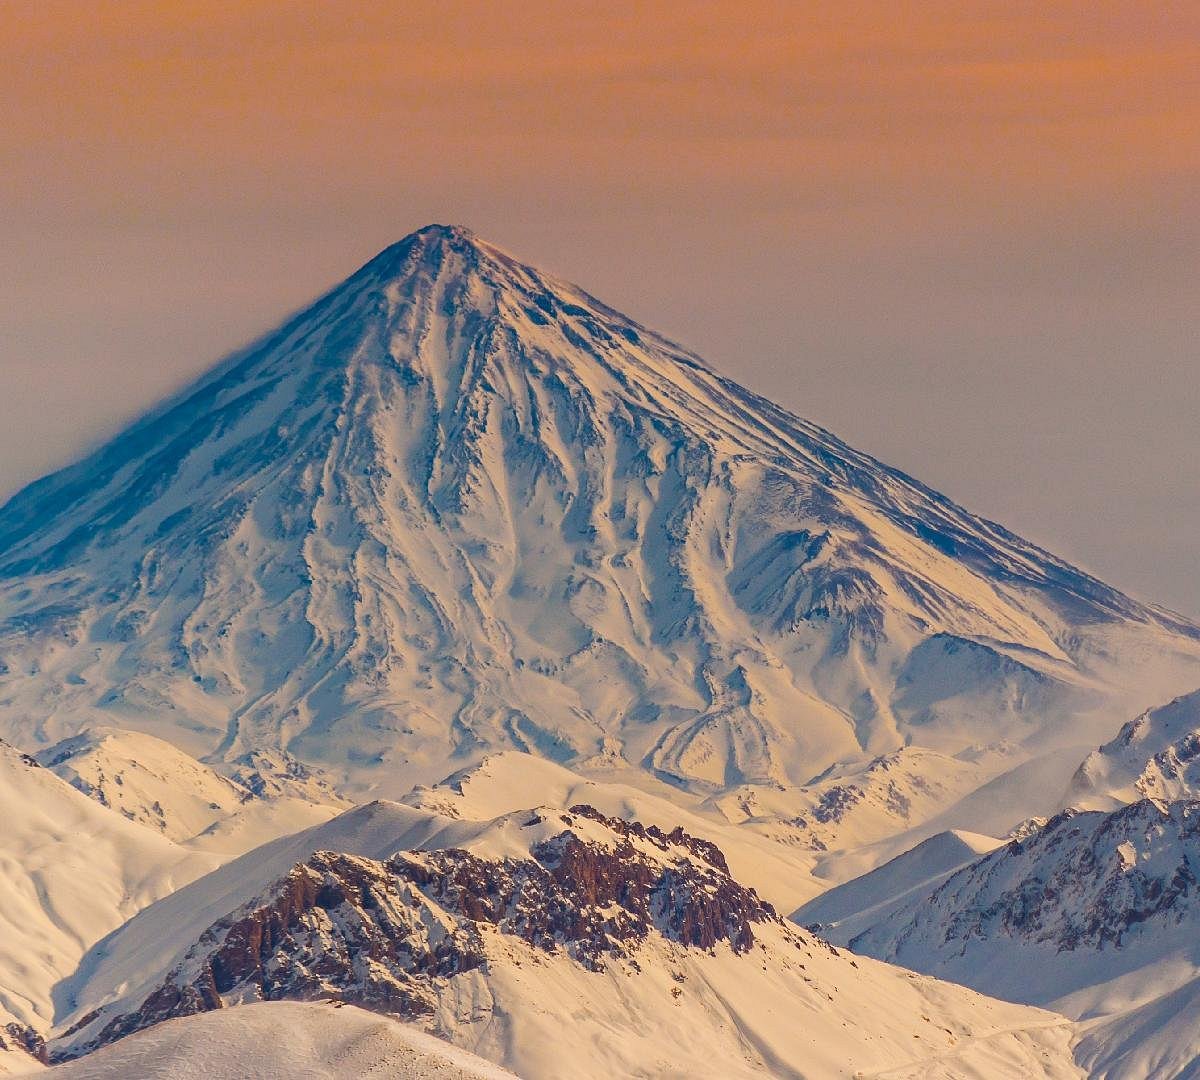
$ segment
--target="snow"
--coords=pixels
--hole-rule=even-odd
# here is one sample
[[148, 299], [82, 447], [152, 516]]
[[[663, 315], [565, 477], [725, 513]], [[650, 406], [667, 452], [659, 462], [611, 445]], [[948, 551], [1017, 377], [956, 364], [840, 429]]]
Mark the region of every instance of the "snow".
[[912, 746], [954, 758], [970, 747], [1006, 738], [1022, 757], [1105, 738], [1133, 708], [1200, 682], [1200, 630], [1171, 614], [1139, 604], [709, 370], [698, 358], [584, 293], [457, 229], [434, 227], [405, 238], [268, 337], [238, 354], [79, 464], [31, 487], [0, 509], [0, 733], [37, 748], [102, 724], [151, 733], [210, 763], [232, 763], [248, 751], [281, 750], [326, 767], [359, 796], [397, 796], [497, 750], [520, 749], [588, 772], [590, 763], [618, 761], [699, 796], [798, 788], [827, 767]]
[[128, 732], [113, 728], [93, 728], [38, 753], [37, 760], [79, 790], [134, 821], [160, 832], [174, 841], [186, 841], [219, 820], [236, 812], [249, 795], [244, 789], [160, 739], [138, 732]]
[[[983, 998], [961, 989], [865, 960], [850, 961], [807, 938], [798, 946], [788, 932], [764, 927], [761, 948], [743, 957], [722, 946], [713, 953], [653, 948], [639, 955], [639, 972], [612, 965], [597, 975], [555, 956], [540, 962], [517, 955], [518, 963], [490, 965], [486, 989], [477, 978], [461, 978], [452, 1003], [437, 1018], [449, 1035], [482, 1055], [502, 1061], [529, 1080], [569, 1075], [584, 1080], [606, 1080], [614, 1076], [670, 1076], [738, 1079], [764, 1076], [826, 1078], [862, 1075], [936, 1076], [943, 1067], [947, 1076], [1012, 1077], [1080, 1077], [1070, 1055], [1071, 1025], [1059, 1016]], [[500, 1016], [489, 1010], [481, 1021], [463, 1023], [479, 1013], [469, 1004], [482, 996]]]
[[17, 1036], [18, 1030], [28, 1028], [11, 1013], [0, 1005], [0, 1076], [19, 1075], [43, 1071], [40, 1062], [28, 1052]]
[[49, 1080], [130, 1080], [135, 1077], [169, 1077], [175, 1080], [336, 1080], [368, 1075], [379, 1080], [514, 1080], [512, 1073], [412, 1027], [357, 1008], [326, 1003], [271, 1002], [248, 1005], [169, 1021], [100, 1050], [86, 1058], [60, 1065], [41, 1074]]
[[826, 891], [793, 913], [791, 919], [804, 926], [818, 925], [822, 937], [844, 944], [897, 910], [910, 900], [930, 893], [955, 871], [1000, 846], [1002, 840], [960, 830], [952, 830], [936, 834], [869, 873]]
[[1200, 796], [1200, 694], [1200, 690], [1180, 697], [1161, 707], [1146, 711], [1122, 727], [1117, 736], [1090, 754], [1076, 772], [1062, 804], [1083, 809], [1111, 809], [1146, 797], [1167, 800]]
[[[1137, 602], [721, 376], [685, 349], [458, 228], [429, 227], [387, 249], [344, 283], [70, 468], [36, 483], [0, 508], [0, 735], [40, 757], [44, 770], [0, 744], [0, 1016], [59, 1034], [97, 1006], [108, 1015], [149, 989], [208, 927], [321, 849], [373, 859], [461, 846], [486, 859], [521, 858], [576, 802], [716, 842], [739, 880], [842, 940], [993, 992], [1065, 1010], [1082, 1025], [778, 935], [762, 955], [689, 954], [652, 942], [641, 973], [610, 965], [602, 975], [498, 941], [488, 968], [446, 986], [436, 1022], [443, 1034], [532, 1076], [671, 1075], [1077, 1076], [1066, 1046], [1097, 1076], [1177, 1075], [1194, 1046], [1184, 1030], [1200, 963], [1185, 929], [1151, 919], [1118, 948], [1056, 950], [1044, 937], [955, 934], [1001, 897], [1034, 896], [1067, 868], [1078, 877], [1054, 899], [1053, 934], [1081, 927], [1115, 899], [1092, 888], [1082, 851], [1099, 859], [1119, 900], [1138, 875], [1193, 866], [1184, 804], [1200, 782], [1200, 691], [1145, 713], [1148, 706], [1200, 684], [1200, 627]], [[218, 1070], [225, 1038], [271, 1044], [289, 1009], [324, 1009], [269, 1069], [332, 1070], [337, 1054], [379, 1053], [402, 1069], [410, 1046], [386, 1025], [360, 1037], [354, 1010], [282, 1005], [241, 1008], [138, 1035], [93, 1059], [137, 1071], [122, 1049], [182, 1070], [190, 1053]], [[1023, 830], [1014, 846], [992, 838], [1066, 806], [1096, 812]], [[594, 844], [612, 844], [602, 825], [577, 824]]]
[[73, 971], [86, 951], [143, 907], [212, 869], [219, 861], [213, 856], [187, 851], [162, 836], [103, 808], [5, 743], [0, 743], [0, 893], [0, 1011], [36, 1030], [45, 1030], [54, 1017], [56, 984]]
[[[1038, 1004], [1082, 1021], [1078, 1057], [1091, 1073], [1127, 1080], [1148, 1076], [1173, 1078], [1188, 1053], [1199, 1048], [1179, 1025], [1190, 1014], [1200, 981], [1200, 953], [1196, 946], [1200, 912], [1195, 897], [1193, 867], [1199, 862], [1200, 802], [1185, 800], [1162, 804], [1145, 800], [1111, 811], [1067, 811], [1019, 839], [872, 907], [875, 889], [870, 874], [798, 912], [807, 923], [824, 903], [834, 917], [822, 932], [862, 953], [901, 964], [1011, 1000]], [[920, 863], [918, 850], [898, 862]]]
[[[564, 824], [556, 810], [529, 808], [485, 820], [460, 820], [398, 804], [381, 801], [356, 807], [327, 823], [266, 844], [225, 865], [140, 912], [86, 958], [76, 975], [67, 983], [74, 1008], [58, 1017], [59, 1029], [70, 1028], [83, 1015], [105, 1006], [110, 1012], [144, 996], [183, 955], [208, 926], [261, 893], [299, 862], [319, 851], [334, 851], [381, 861], [400, 851], [434, 850], [440, 848], [466, 849], [488, 859], [527, 858], [532, 844], [561, 832]], [[586, 819], [574, 818], [574, 830], [606, 845], [612, 842], [611, 833]], [[654, 859], [662, 858], [655, 846], [642, 843], [636, 846]]]
[[[712, 798], [708, 802], [732, 822], [761, 828], [769, 821], [787, 822], [791, 840], [820, 853], [851, 851], [917, 827], [980, 786], [1011, 758], [1004, 751], [966, 760], [909, 745], [878, 757], [841, 762], [796, 788], [742, 787]], [[832, 875], [827, 863], [818, 873], [827, 878]]]
[[[682, 946], [654, 933], [632, 953], [604, 958], [598, 971], [584, 967], [562, 951], [545, 952], [484, 922], [477, 924], [487, 963], [436, 981], [438, 1005], [428, 1024], [436, 1034], [532, 1080], [569, 1075], [580, 1080], [639, 1075], [739, 1078], [763, 1076], [845, 1077], [854, 1074], [1079, 1077], [1068, 1048], [1074, 1029], [1065, 1019], [1042, 1011], [983, 998], [971, 991], [843, 953], [779, 921], [755, 923], [755, 945], [741, 954], [722, 941], [710, 951]], [[396, 850], [463, 848], [485, 859], [527, 858], [532, 847], [568, 828], [586, 842], [615, 850], [614, 835], [606, 824], [587, 816], [531, 807], [487, 821], [446, 818], [396, 804], [381, 803], [352, 810], [339, 819], [229, 865], [147, 909], [107, 942], [90, 984], [81, 988], [81, 1012], [108, 1000], [99, 1017], [54, 1043], [58, 1049], [95, 1032], [137, 1003], [177, 965], [190, 942], [201, 942], [200, 952], [184, 963], [203, 965], [205, 932], [217, 917], [255, 906], [266, 884], [306, 852], [336, 844], [376, 860]], [[633, 837], [631, 842], [642, 855], [673, 866], [680, 853]], [[433, 906], [419, 918], [446, 925], [450, 918]], [[169, 925], [173, 951], [161, 940]]]
[[1106, 1016], [1086, 1025], [1075, 1049], [1076, 1060], [1094, 1080], [1180, 1080], [1195, 1077], [1200, 1055], [1200, 982], [1195, 980], [1137, 1007]]
[[681, 825], [691, 835], [714, 842], [723, 852], [734, 876], [781, 909], [788, 910], [823, 886], [812, 876], [812, 856], [801, 848], [780, 843], [767, 834], [733, 824], [710, 806], [627, 768], [585, 777], [563, 766], [526, 753], [507, 751], [488, 756], [479, 763], [457, 772], [432, 786], [419, 786], [403, 798], [405, 804], [456, 818], [486, 820], [519, 810], [534, 792], [542, 804], [559, 810], [583, 803], [611, 816], [657, 826], [668, 832]]
[[140, 732], [105, 727], [88, 729], [38, 753], [37, 760], [80, 791], [121, 814], [193, 849], [234, 856], [277, 837], [329, 819], [347, 806], [330, 791], [314, 791], [320, 802], [286, 793], [294, 789], [274, 782], [268, 799], [257, 797], [248, 787], [195, 760], [162, 739]]
[[881, 757], [845, 763], [794, 789], [743, 787], [716, 798], [691, 797], [628, 768], [604, 770], [595, 766], [587, 777], [556, 763], [512, 750], [492, 755], [432, 786], [419, 786], [402, 800], [407, 804], [456, 817], [484, 819], [520, 808], [534, 791], [545, 805], [561, 808], [584, 802], [607, 814], [671, 829], [680, 824], [691, 834], [714, 842], [724, 852], [734, 874], [783, 911], [790, 911], [845, 878], [887, 859], [886, 849], [921, 831], [926, 815], [938, 811], [958, 793], [971, 790], [1010, 759], [1004, 751], [992, 751], [965, 762], [913, 747]]
[[264, 844], [141, 911], [88, 956], [64, 987], [70, 1007], [57, 1018], [60, 1027], [68, 1027], [81, 1015], [114, 1000], [146, 993], [155, 979], [172, 966], [206, 927], [260, 891], [316, 851], [329, 850], [382, 859], [436, 830], [439, 820], [398, 804], [377, 802], [354, 808], [328, 822]]

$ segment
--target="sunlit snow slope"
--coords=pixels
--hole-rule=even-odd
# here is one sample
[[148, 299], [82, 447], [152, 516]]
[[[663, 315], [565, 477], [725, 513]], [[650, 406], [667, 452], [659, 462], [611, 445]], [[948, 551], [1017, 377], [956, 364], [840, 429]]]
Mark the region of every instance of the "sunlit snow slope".
[[980, 997], [967, 990], [840, 952], [782, 921], [758, 896], [731, 876], [721, 850], [701, 839], [607, 816], [590, 807], [526, 809], [487, 821], [445, 817], [428, 810], [379, 801], [245, 856], [140, 913], [95, 952], [89, 978], [77, 985], [78, 1013], [62, 1017], [50, 1058], [103, 1056], [169, 1018], [265, 1000], [338, 998], [411, 1021], [530, 1080], [607, 1080], [612, 1077], [738, 1078], [888, 1076], [918, 1078], [1078, 1078], [1069, 1050], [1074, 1027], [1058, 1015]]
[[1147, 798], [1164, 801], [1200, 797], [1200, 691], [1195, 691], [1154, 709], [1148, 710], [1123, 726], [1116, 736], [1089, 755], [1075, 773], [1064, 800], [1067, 806], [1085, 809], [1108, 809]]
[[134, 1077], [170, 1077], [174, 1080], [290, 1080], [342, 1080], [350, 1076], [387, 1080], [517, 1080], [512, 1073], [407, 1025], [356, 1008], [325, 1003], [270, 1002], [169, 1021], [79, 1061], [62, 1064], [45, 1075], [45, 1080], [129, 1080]]
[[306, 777], [279, 776], [273, 769], [291, 767], [306, 772], [300, 765], [257, 753], [231, 769], [241, 780], [224, 776], [162, 740], [144, 733], [97, 727], [40, 751], [37, 761], [96, 802], [191, 848], [233, 856], [275, 838], [331, 818], [348, 804]]
[[1200, 1065], [1200, 1035], [1195, 1024], [1200, 998], [1200, 887], [1200, 692], [1138, 715], [1080, 765], [1064, 798], [1067, 808], [1040, 825], [1034, 821], [1004, 846], [974, 845], [976, 853], [948, 843], [951, 834], [934, 837], [877, 870], [819, 896], [795, 912], [795, 918], [838, 944], [1012, 1000], [1051, 1007], [1081, 1021], [1076, 1057], [1089, 1076], [1109, 1080], [1173, 1080], [1196, 1076]]
[[40, 1033], [54, 1017], [56, 984], [74, 971], [84, 952], [146, 905], [212, 869], [219, 861], [214, 857], [185, 850], [161, 836], [96, 804], [27, 756], [0, 741], [0, 1037], [10, 1022]]
[[73, 467], [30, 486], [0, 509], [0, 732], [30, 748], [102, 723], [157, 732], [193, 754], [229, 758], [274, 745], [341, 771], [359, 785], [394, 794], [491, 750], [517, 747], [578, 766], [623, 760], [704, 793], [750, 784], [799, 784], [846, 756], [889, 751], [909, 741], [949, 754], [982, 740], [1097, 741], [1133, 710], [1200, 682], [1200, 630], [1177, 617], [1139, 604], [713, 372], [694, 356], [568, 285], [521, 264], [462, 230], [433, 225], [390, 247], [332, 292]]

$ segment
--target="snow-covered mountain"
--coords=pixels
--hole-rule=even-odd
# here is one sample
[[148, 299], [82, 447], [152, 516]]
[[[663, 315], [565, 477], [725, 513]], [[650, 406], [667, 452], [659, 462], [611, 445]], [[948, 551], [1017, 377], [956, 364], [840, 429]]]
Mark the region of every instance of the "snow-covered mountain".
[[526, 809], [487, 821], [467, 821], [389, 802], [362, 806], [306, 833], [265, 846], [143, 911], [99, 950], [76, 989], [80, 1004], [50, 1044], [52, 1056], [69, 1056], [118, 1040], [171, 1018], [261, 1000], [335, 998], [422, 1023], [436, 1034], [534, 1080], [553, 1077], [670, 1076], [712, 1077], [888, 1075], [918, 1077], [1078, 1077], [1068, 1050], [1073, 1028], [1059, 1016], [980, 997], [969, 991], [844, 954], [780, 920], [769, 906], [731, 876], [719, 848], [691, 836], [608, 817], [589, 807]]
[[38, 762], [97, 802], [176, 841], [185, 841], [222, 819], [236, 813], [250, 798], [249, 791], [155, 736], [112, 728], [95, 728], [62, 741], [35, 755]]
[[948, 830], [934, 835], [868, 873], [827, 890], [794, 912], [791, 917], [799, 924], [845, 943], [915, 899], [924, 897], [956, 871], [1002, 845], [1002, 840], [961, 830]]
[[129, 1080], [133, 1078], [168, 1077], [172, 1080], [228, 1080], [302, 1078], [306, 1080], [344, 1080], [348, 1077], [369, 1077], [373, 1080], [518, 1080], [513, 1074], [415, 1028], [354, 1007], [332, 1003], [271, 1002], [201, 1014], [164, 1023], [80, 1060], [64, 1063], [44, 1074], [46, 1080]]
[[[1163, 1080], [1192, 1074], [1186, 1070], [1200, 1057], [1200, 1036], [1178, 1031], [1180, 1017], [1192, 1014], [1200, 994], [1200, 800], [1165, 802], [1143, 799], [1110, 812], [1065, 810], [1044, 825], [903, 897], [900, 904], [886, 904], [822, 926], [823, 934], [864, 954], [962, 983], [1003, 998], [1046, 1006], [1087, 1022], [1079, 1058], [1091, 1075]], [[823, 905], [821, 899], [801, 910], [800, 917], [811, 916]], [[866, 893], [869, 877], [842, 890]]]
[[1200, 691], [1195, 691], [1158, 708], [1148, 710], [1122, 727], [1117, 736], [1089, 755], [1073, 777], [1065, 799], [1065, 805], [1088, 809], [1108, 809], [1145, 798], [1164, 800], [1200, 797]]
[[96, 728], [68, 738], [36, 754], [36, 760], [84, 794], [126, 817], [192, 848], [234, 856], [269, 840], [329, 819], [349, 805], [300, 763], [286, 760], [279, 753], [256, 753], [230, 767], [235, 779], [217, 772], [162, 740], [144, 733], [110, 728]]
[[167, 839], [100, 806], [9, 745], [0, 742], [0, 1036], [7, 1045], [20, 1044], [47, 1030], [55, 1015], [54, 994], [59, 981], [74, 972], [85, 951], [144, 906], [214, 868], [219, 860], [209, 855], [187, 851]]
[[[1200, 692], [1116, 727], [1148, 704], [1200, 685], [1200, 627], [1124, 595], [738, 386], [674, 343], [460, 229], [430, 226], [387, 249], [340, 286], [72, 467], [32, 485], [0, 509], [0, 732], [37, 759], [0, 745], [0, 882], [15, 899], [0, 916], [0, 1071], [40, 1047], [112, 1070], [175, 1053], [153, 1024], [249, 1001], [335, 997], [411, 1020], [527, 1077], [623, 1075], [1075, 1076], [1066, 1044], [1096, 1076], [1175, 1075], [1198, 1043], [1176, 1030], [1200, 1000], [1196, 921]], [[1079, 1018], [1080, 1024], [832, 950], [777, 914], [797, 911], [862, 951]], [[283, 1022], [257, 1007], [253, 1017], [182, 1021], [178, 1043]], [[322, 1045], [289, 1048], [315, 1071], [331, 1067]], [[336, 1023], [337, 1009], [321, 1006], [329, 1040], [358, 1039]], [[391, 1028], [378, 1036], [388, 1061], [404, 1059]]]
[[1200, 1047], [1193, 1022], [1200, 1002], [1200, 777], [1195, 766], [1200, 738], [1200, 693], [1191, 693], [1138, 716], [1084, 760], [1071, 781], [1060, 814], [1026, 823], [1006, 844], [949, 833], [932, 838], [872, 872], [821, 894], [794, 913], [795, 920], [858, 952], [956, 981], [1007, 999], [1046, 1006], [1081, 1020], [1076, 1059], [1089, 1076], [1126, 1080], [1167, 1080], [1194, 1075]]
[[739, 787], [717, 796], [690, 796], [635, 769], [596, 770], [584, 776], [556, 763], [514, 750], [493, 754], [432, 786], [418, 786], [399, 801], [453, 817], [485, 819], [523, 807], [533, 792], [543, 804], [563, 809], [583, 801], [619, 818], [636, 819], [669, 830], [680, 824], [691, 834], [712, 841], [724, 851], [735, 874], [785, 912], [829, 888], [831, 883], [862, 872], [854, 867], [883, 859], [871, 842], [884, 835], [896, 843], [933, 809], [942, 805], [957, 792], [974, 789], [1005, 754], [984, 755], [984, 761], [963, 761], [911, 747], [876, 758], [847, 764], [827, 771], [808, 785], [786, 790]]
[[1136, 602], [733, 383], [686, 351], [567, 284], [520, 263], [461, 229], [431, 226], [392, 246], [283, 327], [232, 358], [75, 466], [33, 484], [0, 509], [0, 730], [22, 746], [45, 745], [102, 723], [157, 733], [191, 754], [227, 761], [269, 747], [329, 766], [364, 788], [394, 795], [493, 750], [516, 747], [586, 768], [629, 763], [698, 792], [802, 785], [837, 761], [893, 751], [908, 741], [952, 756], [971, 744], [1007, 739], [1030, 754], [1056, 742], [1095, 742], [1145, 704], [1200, 683], [1200, 630], [1177, 616]]
[[843, 762], [826, 770], [803, 785], [784, 790], [755, 786], [740, 786], [708, 798], [707, 803], [732, 822], [753, 824], [777, 823], [770, 833], [779, 839], [820, 852], [842, 852], [905, 832], [931, 818], [938, 812], [991, 779], [1006, 764], [1011, 764], [1013, 751], [975, 751], [959, 758], [914, 746], [906, 746], [876, 757]]
[[456, 819], [487, 820], [522, 809], [534, 794], [541, 805], [563, 810], [584, 802], [608, 815], [652, 825], [669, 832], [680, 826], [693, 836], [714, 843], [723, 851], [733, 875], [781, 910], [788, 911], [826, 886], [812, 876], [813, 856], [804, 844], [780, 841], [777, 823], [730, 822], [699, 797], [690, 797], [669, 786], [654, 783], [636, 770], [626, 769], [615, 775], [584, 777], [556, 763], [514, 750], [493, 754], [431, 786], [418, 786], [401, 799], [404, 804]]

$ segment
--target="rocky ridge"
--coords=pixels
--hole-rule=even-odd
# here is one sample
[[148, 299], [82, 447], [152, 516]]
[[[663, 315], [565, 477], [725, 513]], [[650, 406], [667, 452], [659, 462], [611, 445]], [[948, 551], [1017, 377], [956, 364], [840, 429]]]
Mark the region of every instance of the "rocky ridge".
[[[596, 972], [610, 960], [623, 960], [636, 969], [638, 949], [652, 935], [682, 947], [709, 950], [724, 942], [737, 954], [754, 945], [754, 925], [768, 920], [782, 926], [772, 907], [730, 877], [723, 854], [712, 844], [685, 834], [608, 817], [581, 804], [566, 812], [532, 812], [522, 827], [551, 833], [531, 845], [528, 858], [485, 858], [461, 849], [401, 852], [384, 861], [327, 851], [316, 852], [252, 901], [210, 926], [161, 984], [134, 1009], [113, 1018], [57, 1056], [73, 1057], [159, 1022], [248, 1000], [313, 1000], [332, 997], [403, 1018], [429, 1017], [435, 1011], [441, 982], [487, 963], [491, 930], [547, 954], [560, 953]], [[62, 1035], [66, 1040], [97, 1023], [92, 1013]]]
[[1167, 803], [1143, 800], [1110, 813], [1066, 810], [1023, 839], [1014, 840], [958, 871], [927, 896], [919, 896], [883, 924], [858, 935], [848, 944], [858, 951], [929, 970], [941, 968], [938, 960], [964, 956], [974, 942], [1017, 940], [1048, 949], [1069, 965], [1068, 953], [1130, 947], [1134, 938], [1149, 939], [1159, 930], [1200, 921], [1200, 896], [1197, 892], [1197, 870], [1200, 866], [1200, 801], [1186, 800]]
[[1090, 754], [1073, 777], [1065, 801], [1067, 805], [1089, 809], [1105, 809], [1144, 798], [1166, 801], [1200, 796], [1200, 694], [1199, 690], [1175, 699], [1167, 704], [1144, 712], [1123, 726], [1115, 737]]

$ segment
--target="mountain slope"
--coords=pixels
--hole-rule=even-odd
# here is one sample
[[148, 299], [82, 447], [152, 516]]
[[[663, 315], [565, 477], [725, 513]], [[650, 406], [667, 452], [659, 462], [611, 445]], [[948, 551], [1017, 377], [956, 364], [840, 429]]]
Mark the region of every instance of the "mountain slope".
[[1167, 800], [1200, 797], [1200, 694], [1199, 690], [1140, 715], [1125, 725], [1115, 737], [1088, 756], [1075, 774], [1064, 801], [1066, 805], [1086, 809], [1108, 809], [1145, 798]]
[[847, 761], [830, 768], [801, 785], [786, 791], [743, 785], [706, 800], [732, 822], [761, 826], [778, 820], [773, 836], [816, 853], [839, 852], [863, 847], [921, 824], [963, 795], [976, 790], [1011, 761], [1014, 752], [978, 752], [961, 759], [910, 745], [873, 758]]
[[1175, 990], [1164, 993], [1136, 1007], [1105, 1016], [1085, 1025], [1075, 1048], [1076, 1059], [1091, 1080], [1194, 1080], [1200, 1071], [1200, 980], [1193, 980]]
[[416, 1029], [354, 1007], [320, 1003], [271, 1002], [199, 1015], [165, 1023], [77, 1061], [62, 1064], [45, 1074], [47, 1080], [128, 1080], [132, 1077], [169, 1077], [173, 1080], [234, 1080], [302, 1077], [306, 1080], [332, 1080], [368, 1076], [376, 1080], [516, 1080], [513, 1074]]
[[163, 837], [100, 806], [12, 747], [0, 742], [0, 940], [0, 1036], [8, 1023], [20, 1024], [36, 1032], [44, 1032], [53, 1020], [55, 984], [73, 972], [86, 951], [145, 905], [215, 867], [217, 859], [184, 850]]
[[[1131, 1080], [1170, 1080], [1187, 1074], [1200, 1049], [1200, 1040], [1178, 1025], [1195, 1011], [1200, 979], [1200, 800], [1160, 803], [1146, 798], [1111, 812], [1066, 810], [1036, 830], [874, 912], [821, 928], [823, 933], [861, 953], [961, 983], [1003, 998], [1045, 1006], [1086, 1021], [1078, 1058], [1092, 1075]], [[846, 889], [866, 888], [866, 880]]]
[[938, 833], [866, 874], [828, 890], [792, 913], [792, 920], [827, 937], [832, 935], [842, 942], [851, 940], [916, 897], [924, 897], [954, 872], [1001, 845], [1002, 841], [979, 834], [955, 830]]
[[190, 848], [234, 856], [276, 837], [289, 834], [335, 816], [348, 805], [331, 791], [302, 778], [294, 780], [287, 775], [288, 765], [260, 752], [231, 768], [237, 780], [221, 774], [153, 735], [100, 727], [68, 738], [35, 755], [41, 764], [97, 802]]
[[[107, 944], [79, 1015], [51, 1044], [55, 1056], [74, 1055], [182, 1015], [261, 1000], [333, 997], [420, 1022], [457, 1044], [530, 1078], [636, 1076], [846, 1076], [862, 1070], [900, 1076], [1077, 1077], [1067, 1046], [1073, 1030], [1060, 1016], [985, 999], [962, 989], [845, 955], [783, 923], [766, 904], [730, 876], [720, 850], [677, 829], [668, 833], [577, 806], [567, 811], [529, 809], [488, 821], [463, 822], [384, 803], [356, 809], [304, 836], [270, 846], [263, 858], [223, 868], [140, 914]], [[177, 914], [176, 951], [166, 952], [157, 929]], [[375, 855], [348, 854], [315, 846], [338, 840]], [[279, 877], [275, 872], [295, 855], [301, 857]]]
[[694, 836], [715, 843], [725, 854], [733, 875], [781, 909], [788, 910], [823, 887], [811, 874], [813, 859], [801, 844], [779, 842], [770, 829], [760, 830], [750, 824], [733, 824], [697, 799], [689, 799], [662, 784], [650, 792], [631, 783], [647, 779], [631, 769], [604, 776], [583, 777], [561, 765], [520, 752], [508, 751], [491, 755], [431, 786], [419, 786], [402, 798], [404, 804], [457, 819], [488, 820], [523, 808], [533, 793], [542, 805], [562, 810], [583, 802], [610, 816], [639, 821], [670, 832], [678, 826]]
[[526, 266], [460, 229], [432, 226], [387, 249], [332, 292], [73, 467], [33, 484], [0, 509], [0, 730], [31, 746], [104, 722], [156, 732], [199, 757], [275, 746], [340, 770], [364, 788], [395, 794], [489, 750], [514, 747], [580, 765], [619, 758], [697, 791], [800, 784], [839, 759], [889, 751], [909, 741], [950, 753], [993, 739], [1093, 739], [1134, 708], [1200, 681], [1200, 630], [1180, 618], [1136, 602], [707, 369], [697, 358], [569, 285]]
[[431, 786], [418, 786], [399, 801], [456, 818], [488, 818], [521, 808], [534, 792], [543, 804], [563, 809], [581, 801], [612, 815], [672, 829], [677, 825], [722, 847], [736, 876], [786, 912], [828, 888], [832, 874], [875, 855], [867, 840], [894, 835], [923, 818], [922, 812], [942, 804], [956, 791], [977, 786], [996, 766], [955, 760], [940, 754], [908, 747], [894, 753], [828, 770], [808, 784], [786, 790], [739, 787], [712, 798], [690, 797], [633, 769], [594, 769], [587, 777], [550, 761], [513, 750], [491, 755]]
[[87, 796], [123, 815], [176, 841], [186, 841], [224, 817], [232, 815], [250, 798], [248, 791], [160, 739], [141, 733], [101, 727], [67, 739], [36, 754], [37, 761]]
[[19, 1021], [1, 1005], [0, 1007], [0, 1076], [19, 1075], [40, 1071], [44, 1049], [44, 1037], [30, 1026]]
[[[971, 983], [1000, 996], [1021, 996], [1040, 1003], [1057, 1002], [1094, 984], [1098, 969], [1082, 960], [1089, 953], [1105, 959], [1108, 978], [1131, 970], [1177, 946], [1177, 929], [1200, 921], [1195, 875], [1200, 863], [1200, 801], [1161, 804], [1145, 799], [1110, 813], [1065, 811], [1022, 840], [1013, 841], [965, 866], [926, 894], [913, 896], [901, 909], [849, 942], [857, 951]], [[1021, 963], [983, 964], [983, 954], [997, 948], [1024, 954]], [[1029, 981], [1030, 966], [1036, 966], [1042, 977]]]

